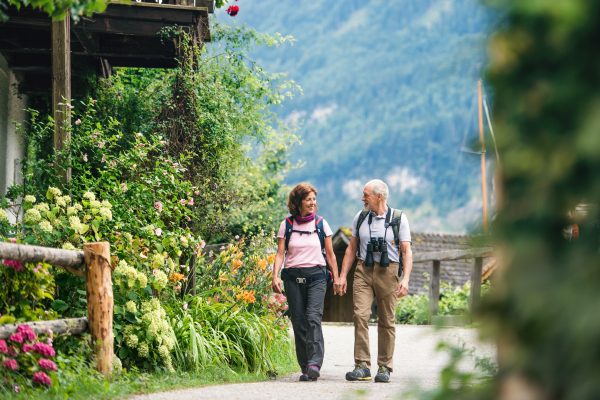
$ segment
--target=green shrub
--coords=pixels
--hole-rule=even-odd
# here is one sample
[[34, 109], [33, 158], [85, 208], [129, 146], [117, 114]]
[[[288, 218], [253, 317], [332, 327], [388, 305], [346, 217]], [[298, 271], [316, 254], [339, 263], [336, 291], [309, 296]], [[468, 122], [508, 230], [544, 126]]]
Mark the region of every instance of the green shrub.
[[[400, 324], [423, 325], [429, 323], [429, 293], [408, 295], [399, 300], [396, 309], [396, 323]], [[469, 313], [470, 281], [461, 287], [454, 287], [449, 283], [441, 282], [440, 287], [439, 315], [466, 315]], [[486, 295], [490, 289], [489, 283], [482, 283], [482, 296]]]

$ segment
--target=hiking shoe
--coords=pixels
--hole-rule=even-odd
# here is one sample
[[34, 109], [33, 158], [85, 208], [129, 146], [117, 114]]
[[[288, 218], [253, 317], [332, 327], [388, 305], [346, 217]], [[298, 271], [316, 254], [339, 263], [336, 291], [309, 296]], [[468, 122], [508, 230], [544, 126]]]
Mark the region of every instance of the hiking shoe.
[[361, 364], [355, 364], [355, 368], [352, 372], [348, 372], [346, 375], [346, 380], [351, 381], [362, 381], [371, 380], [371, 375], [370, 371], [365, 365]]
[[311, 380], [308, 375], [306, 370], [302, 370], [302, 374], [299, 379], [300, 382], [306, 382], [311, 381]]
[[320, 376], [320, 369], [319, 367], [314, 365], [310, 365], [308, 368], [307, 374], [310, 379], [316, 381]]
[[388, 383], [390, 382], [390, 372], [388, 368], [382, 365], [379, 367], [377, 375], [375, 377], [375, 382], [379, 382]]

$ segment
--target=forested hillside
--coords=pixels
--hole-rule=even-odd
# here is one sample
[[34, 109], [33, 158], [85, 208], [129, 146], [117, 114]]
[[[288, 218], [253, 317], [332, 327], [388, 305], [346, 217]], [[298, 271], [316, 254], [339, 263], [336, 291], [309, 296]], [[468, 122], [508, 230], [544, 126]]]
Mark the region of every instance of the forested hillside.
[[302, 160], [307, 164], [291, 173], [287, 180], [290, 185], [305, 180], [314, 184], [319, 190], [320, 213], [326, 217], [334, 228], [351, 224], [353, 216], [362, 206], [360, 199], [363, 185], [368, 179], [381, 178], [390, 185], [390, 205], [406, 210], [412, 229], [442, 232], [464, 232], [481, 214], [479, 157], [461, 151], [465, 134], [467, 146], [477, 138], [476, 101], [476, 84], [486, 60], [485, 43], [494, 24], [494, 13], [476, 0], [353, 0], [309, 1], [239, 0], [240, 13], [233, 19], [224, 13], [218, 15], [218, 20], [248, 25], [262, 32], [292, 35], [297, 41], [292, 45], [260, 49], [252, 55], [269, 72], [286, 72], [304, 91], [275, 112], [288, 123], [297, 123], [304, 143], [294, 149], [291, 161]]

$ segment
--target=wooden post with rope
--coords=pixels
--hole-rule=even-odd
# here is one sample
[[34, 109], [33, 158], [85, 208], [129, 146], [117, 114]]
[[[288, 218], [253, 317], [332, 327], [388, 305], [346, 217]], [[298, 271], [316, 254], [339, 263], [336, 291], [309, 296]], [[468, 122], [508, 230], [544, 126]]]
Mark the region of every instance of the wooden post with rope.
[[97, 359], [96, 369], [104, 375], [109, 375], [112, 369], [113, 361], [113, 311], [114, 301], [112, 285], [112, 271], [110, 263], [110, 244], [106, 242], [84, 243], [85, 272], [88, 325]]
[[482, 181], [483, 203], [483, 223], [484, 233], [487, 234], [488, 232], [488, 224], [487, 201], [486, 173], [485, 160], [485, 146], [484, 141], [482, 99], [482, 83], [480, 79], [478, 82], [478, 92], [479, 124], [479, 130], [481, 146], [481, 161]]

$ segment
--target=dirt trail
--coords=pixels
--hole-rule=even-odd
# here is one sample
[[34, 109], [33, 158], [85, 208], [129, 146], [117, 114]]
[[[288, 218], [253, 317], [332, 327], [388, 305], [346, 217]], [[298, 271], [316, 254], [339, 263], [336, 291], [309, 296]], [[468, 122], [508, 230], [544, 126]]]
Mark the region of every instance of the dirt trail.
[[[316, 382], [298, 382], [299, 373], [281, 377], [276, 380], [255, 383], [222, 385], [135, 396], [130, 399], [139, 400], [189, 400], [196, 399], [259, 400], [282, 399], [288, 400], [305, 399], [309, 400], [350, 399], [371, 399], [394, 398], [418, 384], [424, 388], [434, 388], [439, 380], [439, 373], [449, 360], [447, 354], [435, 351], [439, 342], [444, 341], [455, 344], [464, 343], [467, 349], [475, 348], [478, 356], [495, 357], [495, 348], [492, 344], [479, 342], [477, 338], [477, 332], [473, 329], [448, 328], [437, 331], [431, 327], [398, 325], [396, 334], [395, 367], [391, 376], [392, 382], [388, 384], [369, 382], [346, 382], [345, 373], [353, 369], [353, 350], [354, 334], [352, 325], [324, 325], [325, 349], [325, 358], [320, 379]], [[377, 338], [376, 327], [370, 327], [371, 349], [373, 377], [376, 372]], [[469, 361], [463, 368], [472, 368]]]

